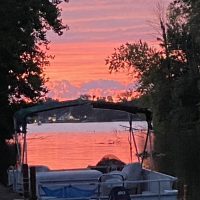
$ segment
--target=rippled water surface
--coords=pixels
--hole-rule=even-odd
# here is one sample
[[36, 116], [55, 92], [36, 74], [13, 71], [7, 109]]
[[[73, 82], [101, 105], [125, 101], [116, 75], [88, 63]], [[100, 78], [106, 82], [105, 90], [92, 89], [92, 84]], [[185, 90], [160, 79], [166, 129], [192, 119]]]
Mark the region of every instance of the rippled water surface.
[[[75, 168], [87, 167], [89, 165], [94, 165], [104, 156], [108, 154], [112, 154], [116, 156], [120, 159], [127, 163], [131, 161], [130, 154], [129, 133], [125, 127], [129, 126], [128, 122], [106, 122], [102, 123], [69, 123], [43, 124], [39, 126], [36, 124], [30, 124], [28, 127], [28, 134], [27, 138], [28, 146], [28, 161], [29, 165], [47, 165], [52, 169]], [[145, 136], [143, 132], [139, 131], [135, 132], [135, 137], [140, 151], [142, 151], [144, 143]], [[146, 126], [146, 122], [135, 122], [133, 126], [136, 128], [144, 129]], [[133, 146], [133, 161], [136, 160], [134, 145]]]

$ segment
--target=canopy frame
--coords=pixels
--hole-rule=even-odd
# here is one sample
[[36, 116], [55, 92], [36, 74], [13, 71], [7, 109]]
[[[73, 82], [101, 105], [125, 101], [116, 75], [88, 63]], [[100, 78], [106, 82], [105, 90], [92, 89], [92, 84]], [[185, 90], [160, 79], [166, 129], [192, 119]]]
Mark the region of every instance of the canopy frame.
[[[64, 108], [85, 105], [90, 105], [94, 108], [102, 109], [115, 110], [122, 111], [126, 112], [130, 114], [144, 114], [146, 118], [147, 126], [147, 135], [144, 147], [144, 153], [146, 150], [148, 141], [150, 137], [150, 135], [152, 128], [152, 113], [149, 109], [145, 108], [141, 108], [134, 106], [132, 102], [119, 102], [115, 103], [113, 102], [97, 101], [93, 101], [80, 99], [76, 99], [76, 100], [65, 101], [59, 102], [50, 102], [41, 104], [26, 108], [21, 109], [14, 114], [14, 119], [15, 138], [17, 138], [17, 135], [21, 133], [23, 134], [24, 141], [23, 148], [22, 159], [21, 157], [19, 147], [17, 148], [18, 150], [18, 156], [19, 164], [28, 162], [27, 161], [27, 145], [25, 139], [26, 141], [27, 127], [27, 118], [35, 114], [46, 111]], [[144, 160], [144, 156], [142, 156], [141, 165], [142, 165]]]

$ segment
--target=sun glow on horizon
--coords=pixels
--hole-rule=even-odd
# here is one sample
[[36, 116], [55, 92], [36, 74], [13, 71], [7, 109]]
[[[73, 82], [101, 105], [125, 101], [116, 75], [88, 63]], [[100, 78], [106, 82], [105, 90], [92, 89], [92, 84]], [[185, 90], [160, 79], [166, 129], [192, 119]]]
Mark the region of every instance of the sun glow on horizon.
[[[135, 79], [133, 79], [125, 73], [109, 73], [108, 66], [105, 65], [105, 59], [114, 52], [114, 48], [118, 48], [121, 44], [137, 42], [141, 39], [151, 44], [156, 44], [155, 30], [149, 25], [148, 21], [156, 19], [155, 18], [154, 10], [157, 0], [152, 0], [150, 4], [148, 0], [138, 0], [137, 2], [130, 0], [124, 0], [123, 2], [119, 0], [101, 0], [103, 1], [96, 0], [92, 1], [86, 0], [76, 0], [62, 5], [62, 14], [63, 22], [69, 25], [70, 28], [63, 36], [59, 37], [49, 32], [49, 37], [51, 41], [49, 54], [56, 55], [54, 59], [50, 61], [50, 66], [47, 67], [45, 71], [50, 80], [48, 84], [49, 88], [53, 90], [68, 90], [66, 91], [51, 91], [51, 94], [67, 93], [64, 96], [69, 98], [75, 94], [74, 90], [76, 90], [76, 94], [80, 92], [99, 91], [105, 93], [105, 91], [117, 91], [116, 84], [118, 84], [118, 91], [121, 91], [129, 89], [131, 84], [135, 83]], [[84, 86], [90, 84], [94, 84], [94, 88], [85, 89]], [[113, 81], [108, 84], [109, 88], [105, 88], [106, 81]], [[165, 0], [165, 4], [169, 3], [172, 0]], [[59, 83], [62, 84], [58, 87]]]

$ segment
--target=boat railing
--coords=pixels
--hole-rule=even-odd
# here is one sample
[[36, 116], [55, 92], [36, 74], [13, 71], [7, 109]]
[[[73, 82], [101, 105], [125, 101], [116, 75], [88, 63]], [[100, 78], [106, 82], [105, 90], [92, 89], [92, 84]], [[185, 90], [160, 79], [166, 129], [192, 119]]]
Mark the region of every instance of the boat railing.
[[[41, 182], [38, 185], [38, 200], [45, 200], [50, 199], [52, 200], [57, 199], [61, 200], [63, 199], [67, 200], [92, 199], [106, 199], [109, 197], [111, 189], [115, 187], [124, 187], [126, 190], [126, 185], [137, 185], [138, 190], [133, 191], [131, 187], [127, 189], [131, 197], [158, 196], [158, 197], [165, 196], [177, 196], [177, 191], [172, 188], [173, 183], [177, 180], [175, 179], [168, 179], [148, 180], [144, 180], [130, 181], [124, 180], [120, 181], [116, 181], [116, 179], [110, 180], [107, 182], [98, 181], [94, 182], [87, 181], [85, 182], [71, 182], [70, 180], [65, 182], [59, 183], [59, 181], [50, 181], [52, 182], [45, 181], [45, 183]], [[70, 190], [70, 189], [79, 191], [74, 197], [71, 193], [71, 196], [66, 194], [66, 191]], [[49, 189], [49, 193], [44, 191], [44, 187]], [[75, 196], [78, 194], [79, 196]]]

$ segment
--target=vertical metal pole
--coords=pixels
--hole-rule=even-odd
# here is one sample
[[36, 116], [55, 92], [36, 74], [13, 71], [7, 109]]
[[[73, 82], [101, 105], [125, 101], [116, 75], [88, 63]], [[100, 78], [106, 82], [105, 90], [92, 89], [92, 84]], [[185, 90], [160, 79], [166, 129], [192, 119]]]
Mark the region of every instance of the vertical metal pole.
[[133, 159], [131, 158], [133, 157], [132, 154], [132, 143], [131, 134], [131, 130], [129, 133], [129, 139], [130, 151], [130, 155], [131, 163]]
[[162, 182], [158, 181], [159, 187], [159, 200], [161, 199], [161, 190], [160, 192], [161, 188], [161, 183]]
[[130, 157], [132, 163], [132, 156], [133, 158], [132, 153], [132, 116], [133, 115], [129, 114], [129, 126], [130, 124], [129, 131], [129, 138], [130, 152]]
[[[148, 141], [150, 134], [152, 128], [151, 121], [150, 119], [147, 119], [147, 129], [148, 127], [147, 131], [147, 135], [144, 147], [143, 154], [146, 152]], [[142, 157], [141, 166], [143, 166], [144, 158], [144, 154]]]
[[15, 132], [14, 133], [14, 137], [17, 148], [17, 164], [21, 165], [21, 159], [20, 144], [19, 143], [17, 129], [16, 120], [17, 119], [13, 118], [14, 124], [14, 128]]
[[132, 136], [132, 137], [134, 144], [135, 148], [138, 161], [140, 164], [140, 159], [137, 146], [135, 138], [133, 131], [134, 130], [131, 130]]
[[28, 164], [23, 164], [22, 166], [23, 180], [23, 189], [24, 199], [28, 199], [29, 197], [29, 183], [28, 168]]
[[23, 140], [23, 150], [22, 159], [22, 163], [28, 164], [27, 163], [27, 144], [26, 137], [26, 133], [24, 133]]
[[31, 196], [31, 200], [37, 200], [36, 191], [36, 167], [30, 167], [30, 184]]
[[188, 185], [184, 184], [183, 189], [183, 200], [187, 200], [187, 186]]
[[153, 153], [152, 140], [152, 134], [151, 130], [149, 134], [149, 138], [150, 152], [150, 160], [151, 170], [154, 170], [155, 169], [153, 157]]
[[148, 129], [146, 139], [143, 151], [143, 153], [142, 157], [141, 166], [143, 166], [143, 164], [145, 156], [144, 154], [145, 154], [147, 148], [148, 140], [150, 132], [149, 127]]
[[25, 162], [27, 165], [28, 162], [28, 160], [27, 155], [28, 157], [27, 152], [27, 141], [26, 132], [25, 134]]

